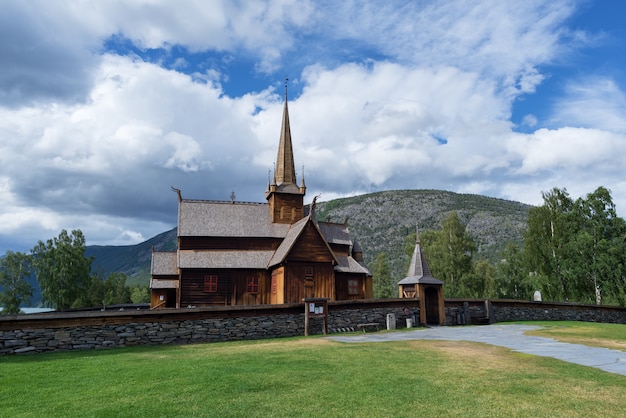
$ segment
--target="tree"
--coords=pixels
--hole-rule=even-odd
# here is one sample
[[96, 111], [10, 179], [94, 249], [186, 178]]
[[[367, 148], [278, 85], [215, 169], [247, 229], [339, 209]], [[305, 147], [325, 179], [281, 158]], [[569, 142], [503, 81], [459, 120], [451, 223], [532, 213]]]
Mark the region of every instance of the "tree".
[[376, 298], [392, 298], [398, 292], [395, 292], [395, 284], [392, 279], [389, 265], [387, 259], [386, 253], [379, 253], [372, 265], [373, 286], [374, 296]]
[[477, 298], [492, 298], [496, 296], [495, 285], [495, 281], [497, 270], [495, 266], [485, 259], [481, 259], [476, 262], [473, 267], [473, 274], [470, 276], [471, 280], [464, 280], [462, 284], [462, 292], [465, 296]]
[[42, 291], [42, 298], [45, 302], [60, 310], [76, 307], [81, 307], [81, 295], [85, 294], [89, 285], [92, 259], [85, 257], [85, 238], [80, 230], [73, 230], [70, 235], [66, 230], [62, 230], [58, 237], [46, 241], [45, 243], [41, 241], [32, 249], [32, 263], [39, 284]]
[[131, 287], [131, 296], [130, 296], [132, 303], [136, 304], [143, 303], [150, 303], [150, 288], [136, 285]]
[[549, 192], [541, 193], [544, 201], [542, 206], [531, 208], [529, 212], [528, 229], [524, 237], [525, 241], [525, 253], [530, 271], [538, 277], [547, 278], [544, 288], [540, 289], [544, 295], [553, 300], [568, 300], [570, 296], [569, 280], [563, 267], [563, 263], [568, 256], [568, 244], [576, 227], [576, 223], [572, 211], [574, 203], [565, 189], [554, 188]]
[[0, 306], [3, 307], [2, 314], [19, 314], [21, 304], [29, 301], [32, 294], [33, 290], [29, 283], [24, 280], [30, 275], [29, 260], [28, 255], [20, 252], [14, 252], [8, 251], [5, 258], [0, 260], [0, 286], [3, 290], [0, 294]]
[[502, 261], [497, 265], [496, 293], [496, 297], [500, 298], [515, 299], [530, 299], [534, 289], [529, 279], [529, 274], [524, 261], [522, 249], [516, 243], [509, 243], [501, 253]]
[[541, 283], [541, 291], [548, 300], [573, 300], [581, 302], [601, 304], [606, 296], [613, 303], [626, 304], [626, 241], [626, 222], [618, 217], [609, 190], [600, 187], [585, 197], [573, 201], [565, 189], [561, 190], [556, 188], [547, 193], [543, 193], [544, 205], [530, 209], [524, 252], [529, 271], [534, 273], [535, 283]]
[[115, 272], [110, 274], [104, 282], [104, 292], [103, 305], [109, 305], [131, 303], [131, 291], [125, 284], [127, 277], [124, 273], [119, 272]]
[[574, 212], [578, 227], [568, 245], [570, 257], [564, 262], [571, 274], [572, 290], [577, 300], [591, 303], [602, 304], [604, 294], [616, 297], [618, 303], [623, 290], [625, 252], [624, 238], [626, 234], [626, 228], [624, 220], [618, 217], [609, 191], [605, 188], [600, 187], [593, 192], [588, 194], [585, 199], [579, 198], [575, 203]]
[[425, 253], [428, 254], [428, 262], [433, 275], [445, 283], [447, 294], [454, 297], [471, 296], [464, 294], [473, 284], [463, 282], [472, 280], [472, 257], [476, 248], [475, 244], [468, 234], [456, 211], [451, 211], [441, 222], [441, 231], [425, 231], [421, 240], [424, 244]]

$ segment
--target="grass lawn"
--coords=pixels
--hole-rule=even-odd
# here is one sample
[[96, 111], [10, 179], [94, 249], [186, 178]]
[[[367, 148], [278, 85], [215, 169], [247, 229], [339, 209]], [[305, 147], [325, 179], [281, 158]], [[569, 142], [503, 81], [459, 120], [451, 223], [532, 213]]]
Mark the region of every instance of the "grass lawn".
[[380, 343], [344, 344], [317, 337], [294, 338], [247, 342], [150, 347], [0, 357], [0, 416], [14, 417], [95, 416], [163, 417], [188, 416], [251, 417], [256, 416], [405, 417], [540, 417], [623, 417], [626, 410], [626, 377], [546, 358], [511, 352], [504, 348], [474, 343], [447, 341], [411, 341]]
[[529, 332], [526, 334], [551, 338], [565, 342], [601, 347], [626, 351], [626, 325], [620, 324], [596, 323], [568, 321], [540, 321], [536, 322], [523, 322], [523, 324], [532, 325], [539, 325], [546, 328]]

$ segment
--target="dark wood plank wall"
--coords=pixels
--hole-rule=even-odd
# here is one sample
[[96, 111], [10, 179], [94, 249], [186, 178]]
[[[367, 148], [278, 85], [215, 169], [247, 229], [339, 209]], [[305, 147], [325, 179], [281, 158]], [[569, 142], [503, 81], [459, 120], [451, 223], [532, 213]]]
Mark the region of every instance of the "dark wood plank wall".
[[269, 201], [270, 218], [272, 222], [293, 224], [304, 217], [303, 195], [284, 193], [277, 192], [273, 194]]
[[309, 223], [296, 242], [293, 247], [287, 258], [288, 260], [293, 261], [322, 262], [332, 262], [334, 258], [316, 228], [310, 223]]
[[285, 271], [285, 288], [284, 303], [300, 303], [304, 297], [329, 298], [335, 301], [334, 280], [334, 269], [331, 263], [288, 262], [284, 267]]
[[179, 248], [182, 250], [200, 250], [204, 249], [225, 250], [276, 250], [282, 241], [282, 238], [258, 237], [179, 237]]
[[350, 247], [348, 245], [342, 244], [337, 244], [331, 243], [329, 244], [333, 252], [334, 253], [338, 256], [348, 256], [350, 255], [349, 251]]
[[[195, 269], [183, 271], [180, 290], [181, 298], [180, 307], [190, 306], [236, 305], [271, 304], [271, 279], [269, 273], [265, 270], [246, 269], [242, 270], [230, 270], [220, 269], [212, 270]], [[205, 292], [204, 285], [204, 278], [208, 275], [214, 275], [218, 277], [218, 283], [217, 292]], [[258, 277], [258, 293], [247, 293], [247, 277]]]
[[[337, 273], [335, 280], [336, 294], [337, 300], [346, 300], [363, 299], [368, 298], [367, 293], [367, 286], [366, 279], [364, 274], [355, 274]], [[358, 294], [353, 295], [349, 294], [348, 283], [349, 279], [354, 279], [359, 281], [359, 290]]]

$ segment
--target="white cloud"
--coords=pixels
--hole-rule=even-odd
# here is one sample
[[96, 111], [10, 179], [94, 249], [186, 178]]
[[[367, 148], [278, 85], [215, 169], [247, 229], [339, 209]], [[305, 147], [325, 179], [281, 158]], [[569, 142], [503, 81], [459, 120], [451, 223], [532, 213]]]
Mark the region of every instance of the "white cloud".
[[[600, 42], [600, 38], [566, 27], [578, 4], [572, 1], [482, 2], [299, 2], [288, 0], [234, 3], [226, 1], [206, 2], [188, 0], [184, 2], [8, 2], [0, 18], [0, 52], [11, 64], [0, 66], [0, 252], [7, 242], [47, 239], [62, 229], [82, 228], [90, 243], [135, 243], [175, 225], [176, 199], [169, 186], [181, 187], [185, 198], [227, 199], [233, 189], [239, 200], [260, 201], [276, 154], [282, 109], [280, 81], [288, 69], [296, 91], [289, 104], [297, 172], [304, 166], [309, 199], [321, 193], [324, 200], [382, 189], [437, 188], [499, 196], [537, 204], [541, 191], [560, 186], [584, 195], [601, 184], [613, 190], [619, 206], [626, 203], [626, 186], [621, 176], [626, 130], [624, 89], [617, 80], [600, 74], [558, 81], [567, 87], [563, 96], [553, 100], [550, 114], [528, 109], [521, 125], [538, 130], [527, 134], [513, 133], [512, 106], [520, 95], [536, 95], [547, 76], [542, 68], [567, 55], [571, 48]], [[102, 53], [105, 41], [118, 35], [142, 48], [164, 48], [174, 59], [168, 69], [159, 62], [143, 62], [137, 57]], [[267, 72], [267, 84], [231, 98], [221, 85], [256, 75]], [[208, 51], [206, 61], [193, 70], [195, 56], [175, 56], [177, 44], [191, 51]], [[541, 127], [536, 114], [550, 123]], [[250, 65], [241, 70], [242, 56]]]
[[551, 119], [552, 125], [594, 128], [604, 129], [613, 132], [626, 133], [626, 94], [613, 79], [594, 76], [571, 82], [566, 86], [565, 95], [554, 104], [554, 113]]

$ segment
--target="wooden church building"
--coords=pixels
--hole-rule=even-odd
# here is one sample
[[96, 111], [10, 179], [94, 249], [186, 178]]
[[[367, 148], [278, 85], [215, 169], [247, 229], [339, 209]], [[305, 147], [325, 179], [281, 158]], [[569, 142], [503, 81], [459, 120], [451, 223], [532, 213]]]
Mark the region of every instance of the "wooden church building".
[[357, 242], [351, 238], [347, 223], [317, 222], [315, 215], [315, 198], [309, 209], [305, 207], [303, 201], [306, 190], [304, 178], [299, 186], [296, 181], [286, 91], [285, 95], [282, 124], [274, 177], [269, 183], [265, 192], [266, 203], [255, 203], [228, 201], [187, 200], [178, 191], [178, 249], [174, 252], [153, 251], [151, 269], [151, 308], [179, 308], [218, 305], [243, 305], [299, 303], [304, 298], [328, 298], [332, 300], [364, 299], [373, 297], [371, 274], [363, 262], [362, 252]]

